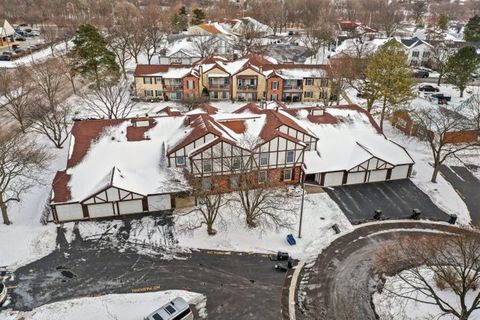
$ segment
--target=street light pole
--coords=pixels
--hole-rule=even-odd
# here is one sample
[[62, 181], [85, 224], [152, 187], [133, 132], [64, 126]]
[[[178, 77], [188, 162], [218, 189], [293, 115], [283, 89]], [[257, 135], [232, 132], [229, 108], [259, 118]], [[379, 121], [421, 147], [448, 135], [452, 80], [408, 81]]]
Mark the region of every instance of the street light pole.
[[304, 204], [305, 188], [305, 175], [302, 171], [302, 196], [301, 201], [300, 216], [299, 223], [298, 238], [301, 238], [301, 234], [303, 215]]

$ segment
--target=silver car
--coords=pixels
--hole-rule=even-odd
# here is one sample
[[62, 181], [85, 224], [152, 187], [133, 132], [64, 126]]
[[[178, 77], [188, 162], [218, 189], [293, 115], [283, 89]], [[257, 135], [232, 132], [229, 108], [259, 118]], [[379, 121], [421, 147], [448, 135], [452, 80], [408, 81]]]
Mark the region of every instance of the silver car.
[[188, 302], [183, 299], [184, 298], [177, 297], [157, 310], [155, 311], [145, 318], [145, 320], [194, 320], [193, 313], [189, 306]]

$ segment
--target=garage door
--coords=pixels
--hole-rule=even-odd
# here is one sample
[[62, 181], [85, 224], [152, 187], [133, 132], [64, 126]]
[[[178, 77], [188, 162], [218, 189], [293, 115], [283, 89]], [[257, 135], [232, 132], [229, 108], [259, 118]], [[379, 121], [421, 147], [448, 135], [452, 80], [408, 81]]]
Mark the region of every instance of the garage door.
[[167, 210], [171, 209], [171, 199], [170, 195], [157, 195], [153, 196], [149, 196], [148, 199], [148, 203], [149, 211], [158, 211]]
[[369, 171], [369, 175], [368, 182], [386, 181], [387, 171], [389, 170], [372, 170], [374, 171]]
[[401, 166], [393, 167], [390, 179], [392, 180], [399, 179], [403, 179], [408, 177], [409, 165], [405, 165]]
[[94, 218], [112, 216], [114, 215], [112, 203], [104, 203], [100, 204], [91, 204], [87, 206], [90, 218]]
[[363, 172], [352, 172], [348, 173], [347, 180], [347, 184], [355, 184], [364, 183], [366, 174], [366, 171], [361, 171]]
[[118, 202], [120, 215], [121, 214], [126, 214], [139, 213], [143, 212], [143, 209], [142, 200], [132, 200], [130, 201], [124, 201]]
[[66, 221], [83, 219], [83, 213], [82, 208], [80, 204], [68, 204], [66, 205], [56, 205], [55, 207], [57, 215], [58, 220], [61, 221]]
[[324, 178], [324, 182], [323, 186], [335, 186], [342, 185], [344, 172], [334, 172], [330, 173], [326, 173]]

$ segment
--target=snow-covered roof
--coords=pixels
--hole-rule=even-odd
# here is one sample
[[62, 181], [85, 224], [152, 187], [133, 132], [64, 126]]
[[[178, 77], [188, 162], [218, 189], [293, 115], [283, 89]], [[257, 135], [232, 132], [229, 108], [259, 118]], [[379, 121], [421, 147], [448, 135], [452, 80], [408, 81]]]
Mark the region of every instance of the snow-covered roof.
[[0, 20], [1, 24], [0, 25], [0, 36], [2, 37], [11, 36], [15, 34], [14, 28], [13, 28], [7, 20]]
[[393, 165], [408, 164], [412, 164], [413, 161], [405, 149], [390, 140], [378, 131], [367, 114], [356, 109], [342, 107], [338, 108], [326, 108], [325, 113], [331, 115], [336, 119], [336, 123], [316, 123], [306, 119], [299, 119], [298, 121], [316, 135], [319, 139], [317, 143], [317, 150], [306, 152], [304, 162], [304, 169], [307, 174], [312, 173], [349, 170], [359, 165], [373, 157], [375, 157]]

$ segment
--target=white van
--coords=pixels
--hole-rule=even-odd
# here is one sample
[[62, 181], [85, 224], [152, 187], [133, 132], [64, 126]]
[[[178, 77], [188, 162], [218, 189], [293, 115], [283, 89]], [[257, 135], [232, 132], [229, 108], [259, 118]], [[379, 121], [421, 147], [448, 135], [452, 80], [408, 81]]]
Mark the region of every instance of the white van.
[[151, 314], [144, 319], [147, 320], [194, 320], [193, 313], [189, 306], [188, 302], [183, 299], [184, 298], [177, 297]]

